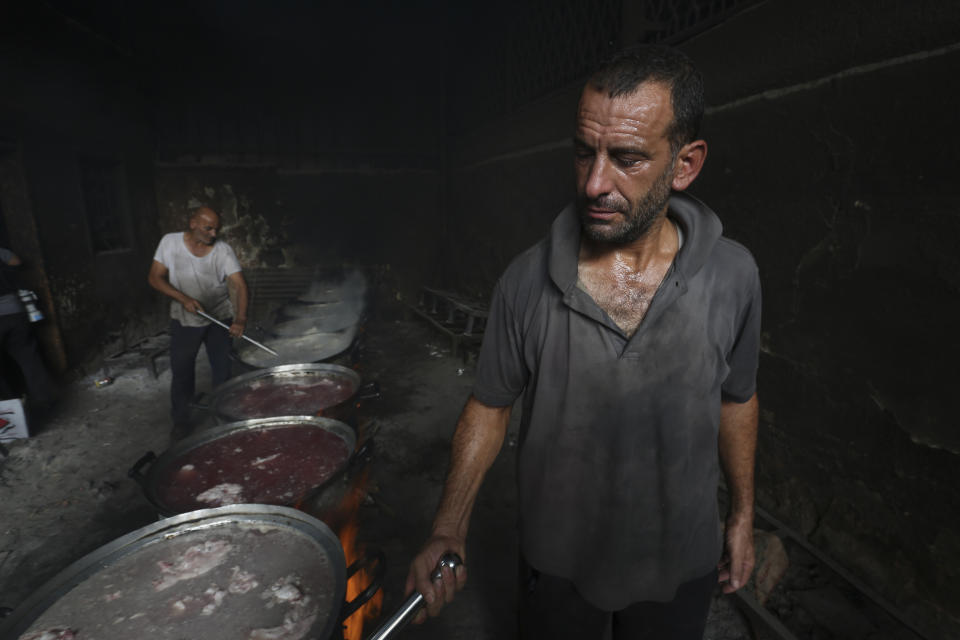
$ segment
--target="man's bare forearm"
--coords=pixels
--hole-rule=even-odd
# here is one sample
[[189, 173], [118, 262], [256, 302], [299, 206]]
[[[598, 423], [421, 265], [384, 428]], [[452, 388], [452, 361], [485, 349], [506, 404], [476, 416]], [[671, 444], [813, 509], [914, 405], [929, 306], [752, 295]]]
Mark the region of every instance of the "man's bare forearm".
[[189, 298], [184, 294], [162, 279], [161, 281], [156, 283], [152, 281], [150, 281], [151, 286], [165, 295], [184, 305]]
[[727, 481], [730, 503], [724, 538], [724, 554], [718, 567], [718, 577], [723, 586], [723, 593], [733, 593], [748, 582], [755, 563], [753, 534], [754, 490], [754, 465], [756, 446], [758, 415], [757, 398], [755, 394], [745, 403], [726, 402], [722, 404], [718, 444], [720, 461]]
[[234, 322], [244, 324], [246, 323], [248, 307], [248, 289], [242, 274], [239, 272], [228, 277], [227, 283], [231, 301], [234, 311]]
[[178, 302], [189, 312], [194, 313], [202, 309], [200, 303], [172, 286], [169, 281], [169, 271], [161, 262], [154, 261], [148, 274], [148, 284], [156, 290]]
[[751, 399], [744, 403], [726, 402], [722, 403], [718, 447], [720, 461], [726, 480], [730, 498], [729, 518], [747, 518], [752, 522], [754, 498], [754, 470], [758, 423], [758, 401], [755, 393]]
[[452, 445], [451, 463], [442, 497], [433, 525], [433, 535], [443, 535], [466, 539], [472, 509], [484, 477], [501, 449], [511, 412], [511, 407], [489, 407], [470, 396], [458, 422]]
[[466, 567], [462, 565], [453, 572], [445, 570], [439, 580], [433, 578], [433, 571], [442, 555], [447, 552], [457, 553], [466, 562], [466, 540], [472, 509], [484, 477], [498, 454], [503, 442], [512, 407], [488, 407], [471, 395], [461, 413], [453, 439], [451, 462], [439, 508], [434, 519], [431, 536], [411, 563], [406, 584], [406, 593], [410, 594], [416, 588], [426, 599], [426, 609], [417, 616], [415, 622], [421, 622], [427, 615], [436, 616], [444, 604], [452, 601], [455, 592], [463, 587], [466, 581]]
[[189, 298], [184, 294], [170, 284], [165, 274], [161, 274], [157, 273], [152, 269], [148, 277], [148, 284], [156, 290], [182, 304]]

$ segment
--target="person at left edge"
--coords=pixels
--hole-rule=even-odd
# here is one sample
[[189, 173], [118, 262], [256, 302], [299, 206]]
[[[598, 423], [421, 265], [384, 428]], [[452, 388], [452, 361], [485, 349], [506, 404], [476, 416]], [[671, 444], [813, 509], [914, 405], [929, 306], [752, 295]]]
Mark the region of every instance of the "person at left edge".
[[[199, 207], [191, 213], [188, 231], [165, 234], [159, 243], [148, 276], [149, 285], [172, 299], [170, 306], [171, 410], [175, 438], [186, 435], [192, 427], [190, 423], [190, 404], [195, 392], [195, 362], [201, 343], [205, 346], [211, 368], [213, 387], [218, 386], [230, 377], [230, 349], [232, 337], [240, 337], [245, 330], [248, 298], [247, 288], [240, 265], [233, 250], [227, 243], [216, 240], [221, 223], [218, 214], [209, 207]], [[198, 315], [197, 311], [203, 311], [230, 326], [229, 332]]]
[[[22, 260], [14, 252], [4, 247], [0, 247], [0, 351], [6, 352], [20, 367], [27, 390], [27, 398], [32, 409], [39, 411], [47, 410], [53, 405], [59, 394], [57, 382], [50, 374], [43, 361], [40, 350], [23, 305], [18, 295], [19, 284], [15, 272], [22, 267]], [[13, 396], [13, 388], [3, 376], [2, 366], [0, 368], [0, 400]]]

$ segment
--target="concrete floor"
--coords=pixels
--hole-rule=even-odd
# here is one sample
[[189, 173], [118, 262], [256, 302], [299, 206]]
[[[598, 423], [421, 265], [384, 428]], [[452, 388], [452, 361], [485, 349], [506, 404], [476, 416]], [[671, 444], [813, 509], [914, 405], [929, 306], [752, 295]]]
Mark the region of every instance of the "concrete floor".
[[[168, 445], [168, 369], [155, 381], [142, 369], [132, 368], [116, 372], [112, 386], [95, 389], [92, 376], [72, 384], [56, 416], [30, 439], [7, 444], [11, 455], [0, 464], [0, 606], [13, 607], [71, 562], [122, 535], [154, 521], [156, 515], [126, 471], [146, 450], [163, 451]], [[472, 366], [449, 354], [447, 339], [416, 320], [406, 320], [397, 312], [382, 315], [368, 326], [360, 371], [365, 380], [380, 381], [382, 397], [364, 406], [368, 430], [374, 433], [375, 451], [370, 467], [369, 497], [360, 511], [360, 542], [384, 551], [388, 560], [384, 584], [383, 617], [400, 607], [408, 563], [426, 536], [446, 472], [449, 444], [456, 419], [472, 385]], [[445, 613], [421, 626], [407, 628], [399, 637], [429, 639], [508, 639], [515, 636], [516, 550], [514, 468], [516, 418], [506, 443], [477, 500], [468, 547], [469, 583]], [[715, 600], [706, 638], [720, 640], [751, 637], [744, 621], [728, 597]], [[201, 358], [198, 365], [200, 390], [208, 373]], [[370, 621], [363, 636], [368, 636], [379, 621]]]

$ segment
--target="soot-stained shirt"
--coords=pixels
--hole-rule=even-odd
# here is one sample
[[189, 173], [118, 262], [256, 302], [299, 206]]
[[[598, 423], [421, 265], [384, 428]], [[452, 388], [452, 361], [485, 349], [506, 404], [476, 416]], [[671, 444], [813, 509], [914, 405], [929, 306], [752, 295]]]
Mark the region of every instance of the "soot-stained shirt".
[[[233, 315], [226, 278], [234, 273], [241, 271], [241, 267], [232, 248], [224, 242], [216, 241], [208, 255], [201, 257], [194, 256], [185, 245], [183, 231], [165, 234], [157, 247], [154, 259], [167, 267], [170, 285], [199, 302], [205, 312], [222, 321], [230, 320]], [[197, 314], [188, 312], [178, 301], [171, 301], [170, 316], [185, 326], [204, 326], [211, 323]]]
[[637, 601], [670, 601], [680, 583], [706, 575], [717, 563], [723, 545], [717, 501], [719, 470], [717, 443], [721, 401], [747, 402], [754, 394], [760, 335], [760, 288], [756, 264], [746, 248], [721, 236], [722, 224], [709, 208], [689, 195], [673, 194], [667, 215], [682, 228], [684, 241], [635, 334], [629, 338], [576, 282], [581, 227], [573, 205], [556, 217], [548, 237], [513, 260], [494, 289], [473, 394], [487, 406], [508, 406], [524, 393], [518, 465], [518, 486], [522, 553], [539, 571], [573, 580], [583, 597], [601, 609], [615, 611]]

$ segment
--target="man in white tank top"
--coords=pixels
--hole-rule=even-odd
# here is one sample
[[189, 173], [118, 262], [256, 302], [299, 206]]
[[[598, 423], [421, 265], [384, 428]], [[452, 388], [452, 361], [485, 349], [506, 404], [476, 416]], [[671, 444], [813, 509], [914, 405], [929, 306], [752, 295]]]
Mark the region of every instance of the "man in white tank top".
[[[195, 392], [195, 360], [201, 343], [205, 345], [212, 372], [212, 383], [215, 388], [230, 377], [230, 338], [242, 336], [245, 328], [248, 296], [240, 265], [232, 248], [224, 242], [217, 242], [220, 221], [218, 214], [208, 207], [200, 207], [191, 214], [188, 231], [165, 234], [159, 243], [148, 277], [148, 284], [171, 299], [170, 311], [171, 361], [171, 411], [174, 427], [173, 439], [186, 436], [191, 428], [189, 404]], [[201, 310], [231, 326], [228, 332], [198, 315]]]

